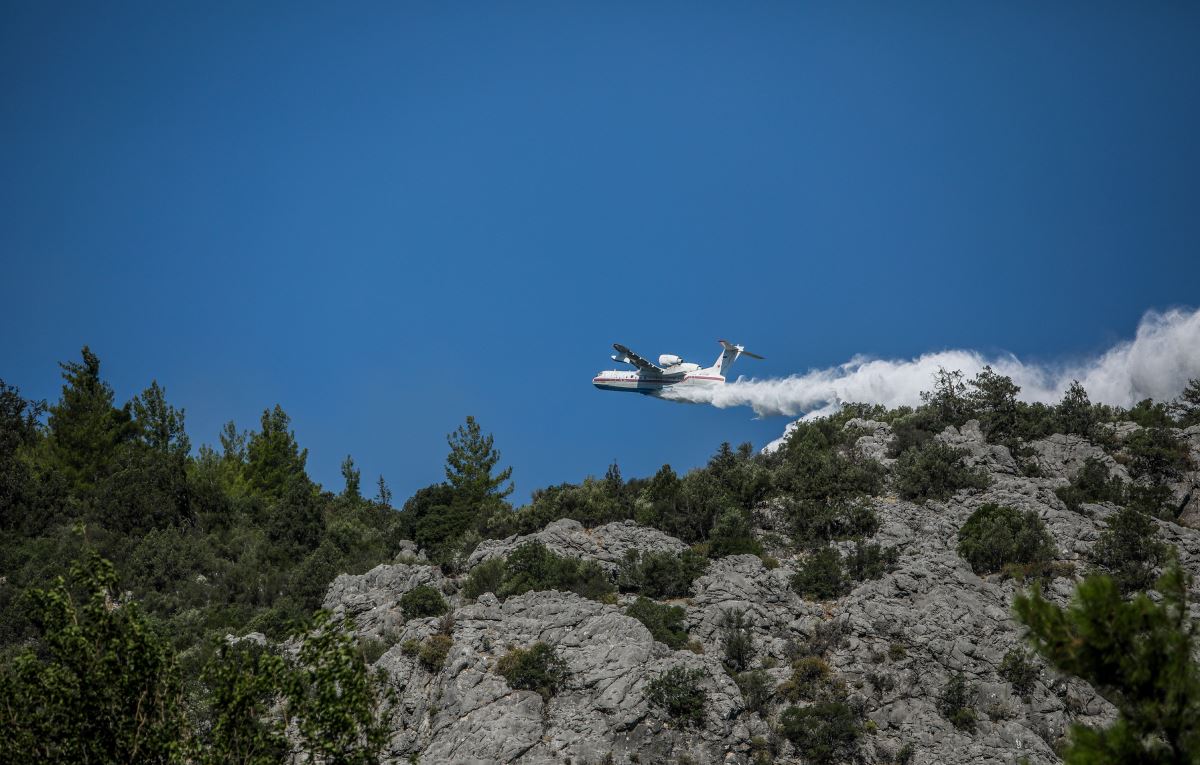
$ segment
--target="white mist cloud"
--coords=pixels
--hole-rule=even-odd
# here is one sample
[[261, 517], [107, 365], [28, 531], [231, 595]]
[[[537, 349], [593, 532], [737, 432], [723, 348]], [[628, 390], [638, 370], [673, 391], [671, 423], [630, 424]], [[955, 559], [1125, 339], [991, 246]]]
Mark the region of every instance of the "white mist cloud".
[[748, 406], [759, 416], [777, 415], [814, 417], [832, 413], [847, 402], [881, 404], [889, 407], [920, 404], [920, 391], [930, 389], [938, 367], [961, 370], [969, 380], [987, 364], [1020, 386], [1023, 401], [1058, 402], [1073, 379], [1082, 382], [1092, 401], [1128, 407], [1147, 397], [1162, 401], [1176, 398], [1191, 378], [1200, 378], [1200, 312], [1176, 309], [1161, 313], [1152, 311], [1142, 316], [1134, 340], [1122, 342], [1099, 356], [1070, 364], [1030, 364], [1010, 355], [991, 359], [971, 350], [946, 350], [906, 360], [881, 360], [857, 356], [841, 365], [782, 378], [743, 379], [710, 389], [674, 389], [666, 396], [674, 400], [709, 404], [721, 408]]

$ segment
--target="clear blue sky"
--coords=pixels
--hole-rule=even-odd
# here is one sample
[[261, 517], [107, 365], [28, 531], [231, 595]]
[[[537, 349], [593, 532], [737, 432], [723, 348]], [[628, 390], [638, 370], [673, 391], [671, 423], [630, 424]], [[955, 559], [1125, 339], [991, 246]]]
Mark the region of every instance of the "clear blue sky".
[[1132, 333], [1143, 310], [1200, 302], [1200, 5], [1193, 3], [64, 3], [6, 2], [0, 11], [0, 376], [34, 397], [58, 397], [58, 362], [90, 343], [122, 401], [157, 378], [186, 416], [193, 442], [213, 442], [226, 419], [248, 428], [276, 401], [290, 413], [314, 478], [339, 489], [338, 462], [351, 452], [369, 481], [383, 472], [399, 500], [441, 477], [446, 434], [472, 413], [494, 434], [524, 501], [533, 487], [601, 473], [614, 457], [628, 476], [701, 464], [721, 441], [764, 443], [780, 433], [784, 420], [595, 391], [589, 383], [618, 340], [649, 356], [671, 351], [708, 364], [725, 336], [769, 358], [740, 362], [739, 372], [776, 376], [841, 362], [856, 353], [901, 357], [954, 346], [1009, 351], [1030, 359], [1088, 355]]

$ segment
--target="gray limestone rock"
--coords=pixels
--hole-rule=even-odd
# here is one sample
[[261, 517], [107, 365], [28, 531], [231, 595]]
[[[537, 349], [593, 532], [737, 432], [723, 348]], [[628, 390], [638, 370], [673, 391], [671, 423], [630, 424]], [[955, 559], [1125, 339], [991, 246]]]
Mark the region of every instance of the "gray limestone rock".
[[1044, 476], [1062, 483], [1068, 483], [1090, 458], [1099, 459], [1107, 465], [1111, 474], [1117, 475], [1123, 480], [1129, 480], [1128, 471], [1100, 447], [1080, 436], [1065, 434], [1054, 434], [1044, 439], [1034, 441], [1030, 444], [1035, 452], [1034, 462]]
[[404, 620], [399, 604], [400, 597], [413, 588], [424, 585], [431, 586], [445, 593], [451, 585], [436, 566], [398, 563], [380, 565], [361, 575], [340, 574], [328, 588], [322, 607], [335, 615], [352, 619], [360, 632], [365, 635], [376, 636], [398, 629]]
[[847, 430], [853, 430], [864, 433], [855, 442], [855, 448], [862, 455], [888, 466], [894, 463], [894, 459], [888, 456], [888, 451], [893, 440], [893, 431], [889, 424], [872, 420], [853, 418], [843, 427]]
[[578, 521], [563, 519], [549, 524], [542, 530], [530, 535], [514, 536], [501, 540], [483, 540], [469, 558], [468, 569], [491, 558], [504, 556], [525, 542], [539, 541], [556, 554], [594, 561], [607, 570], [614, 571], [630, 549], [642, 552], [682, 552], [687, 546], [683, 542], [656, 529], [639, 525], [632, 521], [616, 522], [587, 530]]
[[[375, 666], [385, 669], [400, 691], [399, 715], [391, 750], [397, 761], [417, 752], [424, 763], [526, 763], [597, 762], [611, 752], [616, 762], [629, 762], [631, 755], [649, 763], [686, 754], [704, 762], [744, 762], [749, 742], [740, 692], [715, 659], [685, 651], [674, 651], [653, 640], [644, 626], [614, 606], [597, 603], [568, 592], [532, 592], [501, 603], [489, 595], [454, 611], [453, 647], [442, 670], [432, 673], [403, 651], [404, 641], [425, 639], [435, 628], [431, 620], [414, 620], [404, 627], [397, 646], [387, 651]], [[513, 647], [526, 648], [538, 641], [552, 645], [569, 669], [565, 687], [547, 702], [534, 692], [510, 689], [495, 669], [497, 661]], [[708, 674], [702, 685], [708, 695], [703, 726], [681, 728], [648, 703], [645, 685], [671, 667], [681, 665], [700, 668]]]

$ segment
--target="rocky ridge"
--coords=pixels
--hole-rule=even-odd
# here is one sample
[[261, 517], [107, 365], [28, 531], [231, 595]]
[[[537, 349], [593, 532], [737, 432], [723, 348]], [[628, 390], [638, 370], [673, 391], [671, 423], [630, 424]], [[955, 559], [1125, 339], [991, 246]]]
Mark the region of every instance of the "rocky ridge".
[[[990, 501], [1036, 512], [1056, 539], [1059, 561], [1084, 574], [1087, 554], [1114, 507], [1101, 504], [1070, 512], [1055, 494], [1091, 456], [1103, 459], [1120, 475], [1125, 469], [1098, 447], [1077, 437], [1057, 435], [1032, 444], [1039, 477], [1027, 477], [1006, 447], [986, 443], [975, 422], [948, 429], [938, 438], [967, 452], [966, 463], [986, 470], [993, 480], [986, 490], [920, 506], [887, 494], [870, 499], [882, 525], [872, 541], [900, 549], [898, 565], [880, 579], [858, 583], [846, 597], [826, 602], [804, 601], [788, 585], [799, 559], [783, 556], [773, 569], [756, 556], [736, 555], [714, 561], [682, 604], [695, 650], [673, 650], [655, 641], [640, 622], [624, 614], [623, 603], [600, 603], [562, 592], [532, 592], [501, 602], [489, 593], [469, 603], [459, 593], [463, 577], [450, 577], [406, 552], [406, 562], [379, 566], [360, 576], [339, 576], [326, 592], [325, 607], [352, 620], [360, 634], [392, 645], [377, 661], [401, 694], [388, 761], [405, 762], [414, 754], [424, 763], [750, 763], [752, 746], [772, 738], [770, 723], [748, 710], [737, 685], [721, 667], [721, 621], [731, 608], [748, 615], [757, 648], [753, 666], [764, 670], [775, 685], [786, 681], [797, 645], [819, 634], [831, 643], [828, 661], [868, 720], [860, 754], [863, 762], [888, 763], [905, 744], [913, 747], [912, 763], [1011, 763], [1021, 756], [1035, 764], [1060, 762], [1053, 749], [1072, 723], [1103, 724], [1114, 718], [1114, 708], [1087, 684], [1043, 668], [1031, 694], [1020, 698], [997, 672], [1005, 653], [1022, 642], [1010, 605], [1018, 585], [1010, 579], [977, 576], [955, 552], [958, 528], [977, 507]], [[483, 541], [468, 560], [468, 569], [534, 538], [559, 554], [593, 560], [611, 572], [630, 550], [684, 550], [684, 542], [627, 521], [589, 530], [572, 520], [558, 520], [532, 536]], [[708, 700], [702, 726], [681, 729], [647, 703], [646, 683], [677, 664], [703, 669]], [[511, 690], [494, 666], [510, 647], [527, 647], [538, 640], [554, 646], [570, 672], [564, 689], [548, 701], [532, 691]], [[973, 732], [959, 731], [938, 712], [938, 697], [951, 674], [960, 672], [977, 688], [978, 724]], [[452, 619], [404, 619], [398, 601], [405, 592], [424, 584], [442, 590], [453, 608]], [[1177, 547], [1183, 564], [1195, 574], [1200, 568], [1200, 530], [1160, 521], [1162, 539]], [[887, 424], [859, 420], [848, 423], [862, 432], [855, 447], [865, 456], [884, 461], [891, 434]], [[404, 646], [448, 630], [451, 648], [441, 669], [430, 670]], [[1200, 474], [1192, 473], [1172, 488], [1187, 523], [1192, 509], [1200, 522]], [[1073, 590], [1073, 578], [1054, 578], [1047, 596], [1065, 604]], [[778, 763], [802, 762], [786, 742], [776, 742]], [[1200, 426], [1183, 432], [1200, 465]], [[770, 527], [769, 506], [755, 513]]]

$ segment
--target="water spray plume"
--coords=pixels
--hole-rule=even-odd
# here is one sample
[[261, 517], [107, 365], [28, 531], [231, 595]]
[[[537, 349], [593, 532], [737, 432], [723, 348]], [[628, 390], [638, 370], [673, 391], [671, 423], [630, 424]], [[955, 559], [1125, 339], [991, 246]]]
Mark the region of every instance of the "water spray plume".
[[831, 414], [847, 403], [881, 404], [888, 407], [920, 405], [920, 391], [930, 389], [937, 369], [960, 370], [968, 380], [989, 364], [997, 373], [1010, 377], [1022, 389], [1018, 397], [1029, 402], [1056, 403], [1074, 379], [1082, 383], [1093, 402], [1128, 407], [1148, 397], [1165, 402], [1178, 396], [1190, 379], [1200, 378], [1200, 311], [1174, 310], [1144, 314], [1133, 340], [1122, 342], [1097, 357], [1069, 364], [1028, 364], [1011, 355], [989, 358], [973, 350], [949, 350], [925, 354], [910, 360], [883, 360], [857, 356], [840, 365], [782, 378], [742, 379], [712, 388], [675, 388], [663, 396], [672, 400], [709, 404], [721, 408], [748, 406], [759, 416], [779, 415], [813, 417]]

